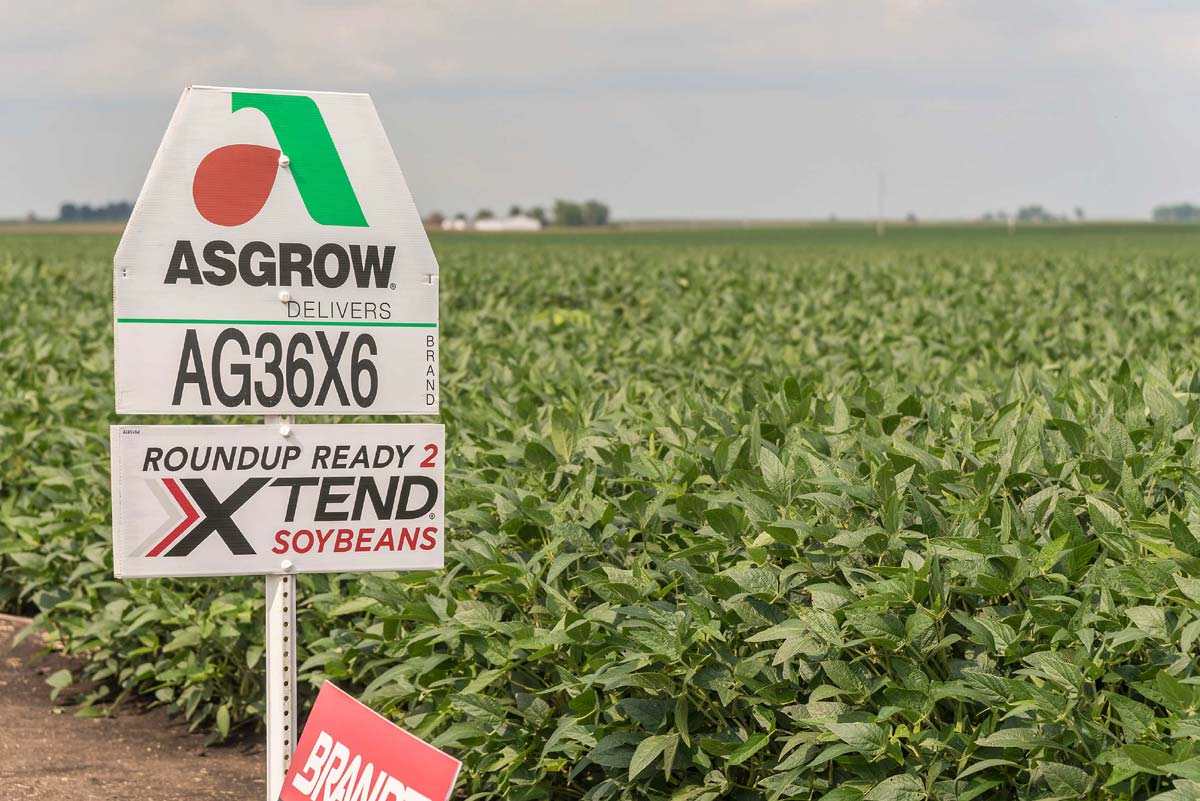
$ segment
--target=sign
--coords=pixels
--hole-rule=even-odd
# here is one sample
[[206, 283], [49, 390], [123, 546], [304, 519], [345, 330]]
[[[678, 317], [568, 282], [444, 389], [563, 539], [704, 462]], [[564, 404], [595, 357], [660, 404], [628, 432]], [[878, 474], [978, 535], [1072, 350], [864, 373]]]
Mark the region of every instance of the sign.
[[403, 176], [370, 98], [363, 94], [304, 93], [192, 87], [183, 92], [114, 258], [116, 405], [117, 413], [324, 414], [433, 414], [438, 412], [438, 267]]
[[339, 425], [111, 426], [114, 568], [117, 578], [442, 569], [445, 536], [443, 475], [444, 429], [441, 424]]
[[326, 681], [322, 686], [298, 743], [280, 795], [281, 801], [447, 801], [462, 763], [400, 728]]

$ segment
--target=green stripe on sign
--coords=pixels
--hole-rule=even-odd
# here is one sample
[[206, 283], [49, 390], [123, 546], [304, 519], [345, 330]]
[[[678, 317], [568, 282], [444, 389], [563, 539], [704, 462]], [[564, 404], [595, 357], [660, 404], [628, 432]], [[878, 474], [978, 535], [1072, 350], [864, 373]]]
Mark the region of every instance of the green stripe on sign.
[[151, 318], [118, 318], [117, 323], [148, 324], [220, 325], [270, 326], [289, 325], [315, 326], [352, 327], [436, 328], [439, 324], [432, 322], [397, 322], [375, 321], [323, 321], [301, 320], [235, 320], [213, 319]]

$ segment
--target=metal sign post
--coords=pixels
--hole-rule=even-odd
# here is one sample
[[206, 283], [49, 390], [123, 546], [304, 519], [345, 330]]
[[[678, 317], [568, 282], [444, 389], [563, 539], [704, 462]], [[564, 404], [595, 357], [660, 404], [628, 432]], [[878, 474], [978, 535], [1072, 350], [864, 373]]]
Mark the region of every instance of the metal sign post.
[[[279, 798], [294, 749], [297, 727], [295, 711], [296, 637], [296, 582], [294, 576], [285, 574], [265, 576], [266, 739], [266, 800], [274, 801]], [[267, 424], [278, 426], [281, 436], [286, 436], [291, 420], [288, 416], [267, 416]], [[280, 568], [285, 571], [291, 567], [290, 561], [284, 559]]]
[[297, 726], [295, 711], [296, 635], [295, 591], [296, 581], [292, 575], [269, 575], [265, 577], [266, 597], [266, 752], [267, 767], [266, 782], [267, 801], [275, 801], [279, 796], [295, 745]]

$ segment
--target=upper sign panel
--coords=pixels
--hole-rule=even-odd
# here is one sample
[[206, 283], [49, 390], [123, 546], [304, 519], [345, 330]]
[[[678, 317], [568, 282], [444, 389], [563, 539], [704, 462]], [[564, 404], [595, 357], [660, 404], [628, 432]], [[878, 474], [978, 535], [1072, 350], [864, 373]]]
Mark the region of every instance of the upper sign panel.
[[116, 405], [118, 413], [286, 414], [430, 414], [438, 412], [438, 267], [408, 188], [369, 96], [357, 94], [308, 93], [191, 87], [181, 97], [114, 258]]

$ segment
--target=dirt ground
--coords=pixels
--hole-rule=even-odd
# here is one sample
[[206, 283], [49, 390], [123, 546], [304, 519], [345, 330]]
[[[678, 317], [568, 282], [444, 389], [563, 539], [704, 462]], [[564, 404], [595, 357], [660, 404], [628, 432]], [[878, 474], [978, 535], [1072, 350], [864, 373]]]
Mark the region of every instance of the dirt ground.
[[123, 703], [114, 718], [77, 718], [69, 689], [51, 703], [46, 677], [70, 663], [57, 654], [41, 655], [42, 645], [32, 636], [14, 648], [12, 640], [28, 621], [0, 614], [0, 784], [6, 796], [38, 801], [67, 798], [77, 801], [193, 801], [234, 798], [261, 801], [265, 793], [263, 775], [265, 758], [260, 744], [205, 748], [203, 735], [189, 734], [185, 725], [170, 719], [163, 708], [146, 711], [134, 703]]

